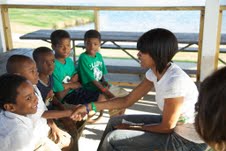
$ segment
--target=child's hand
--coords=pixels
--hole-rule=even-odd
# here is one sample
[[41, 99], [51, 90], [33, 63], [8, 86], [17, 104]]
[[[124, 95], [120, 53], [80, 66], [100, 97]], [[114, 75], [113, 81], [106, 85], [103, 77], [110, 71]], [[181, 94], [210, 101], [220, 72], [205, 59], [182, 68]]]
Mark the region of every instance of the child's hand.
[[79, 80], [78, 74], [75, 74], [75, 75], [71, 77], [70, 82], [78, 82]]
[[71, 116], [70, 118], [77, 121], [81, 121], [86, 115], [87, 114], [86, 109], [87, 108], [83, 105], [79, 105], [75, 107], [73, 111], [74, 111]]
[[69, 83], [63, 84], [65, 90], [71, 89], [75, 89], [81, 87], [81, 84], [78, 82], [72, 82], [74, 83]]
[[47, 107], [53, 99], [54, 95], [54, 94], [52, 90], [50, 90], [46, 97], [45, 103]]
[[46, 97], [47, 99], [52, 98], [53, 98], [54, 94], [55, 93], [51, 90], [50, 90], [47, 95]]
[[108, 89], [103, 93], [109, 98], [114, 98], [115, 97], [114, 94], [109, 91], [109, 89]]
[[109, 88], [110, 88], [110, 86], [108, 82], [107, 81], [103, 81], [102, 84], [104, 87]]
[[70, 140], [64, 138], [70, 138], [69, 134], [64, 131], [60, 129], [56, 126], [57, 127], [52, 128], [51, 131], [51, 135], [53, 140], [56, 144], [61, 143], [59, 144], [64, 146], [62, 147], [68, 146], [70, 144]]

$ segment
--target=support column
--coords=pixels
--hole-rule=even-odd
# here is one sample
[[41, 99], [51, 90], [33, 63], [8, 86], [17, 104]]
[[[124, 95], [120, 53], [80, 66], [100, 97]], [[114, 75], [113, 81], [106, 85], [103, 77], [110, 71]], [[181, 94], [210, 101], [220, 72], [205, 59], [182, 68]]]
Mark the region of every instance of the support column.
[[220, 4], [219, 0], [207, 0], [206, 3], [205, 9], [204, 26], [203, 32], [202, 51], [201, 60], [200, 77], [200, 81], [202, 81], [209, 75], [214, 71], [217, 69], [218, 63], [218, 56], [219, 48], [217, 51], [217, 49], [219, 46], [220, 29], [219, 29], [221, 21], [219, 20]]
[[[5, 38], [4, 34], [3, 25], [2, 15], [0, 15], [0, 53], [3, 52], [5, 52], [6, 51]], [[0, 14], [1, 12], [1, 7], [0, 9]]]
[[99, 10], [94, 10], [94, 17], [95, 29], [99, 31], [99, 27], [100, 29], [99, 24]]
[[9, 18], [8, 12], [8, 8], [4, 7], [1, 8], [1, 13], [2, 27], [4, 35], [5, 43], [6, 51], [8, 51], [12, 49], [13, 48], [12, 39], [11, 30]]

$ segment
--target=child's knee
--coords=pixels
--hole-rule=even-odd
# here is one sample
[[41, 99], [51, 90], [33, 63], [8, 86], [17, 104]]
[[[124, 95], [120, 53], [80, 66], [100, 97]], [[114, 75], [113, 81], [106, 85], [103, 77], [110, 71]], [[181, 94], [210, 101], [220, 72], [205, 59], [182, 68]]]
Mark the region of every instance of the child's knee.
[[102, 102], [107, 100], [106, 96], [105, 96], [102, 94], [100, 94], [98, 98], [97, 102]]

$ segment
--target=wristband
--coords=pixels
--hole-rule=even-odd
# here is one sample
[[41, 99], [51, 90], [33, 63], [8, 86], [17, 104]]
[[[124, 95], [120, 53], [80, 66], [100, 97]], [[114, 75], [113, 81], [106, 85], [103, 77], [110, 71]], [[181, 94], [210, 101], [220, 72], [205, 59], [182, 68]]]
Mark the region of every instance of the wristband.
[[90, 112], [88, 105], [89, 104], [85, 104], [87, 114], [89, 114], [89, 110]]
[[107, 91], [107, 88], [104, 88], [100, 90], [103, 92], [103, 93]]
[[96, 105], [95, 106], [94, 102], [91, 102], [92, 111], [93, 109], [96, 113], [97, 112]]

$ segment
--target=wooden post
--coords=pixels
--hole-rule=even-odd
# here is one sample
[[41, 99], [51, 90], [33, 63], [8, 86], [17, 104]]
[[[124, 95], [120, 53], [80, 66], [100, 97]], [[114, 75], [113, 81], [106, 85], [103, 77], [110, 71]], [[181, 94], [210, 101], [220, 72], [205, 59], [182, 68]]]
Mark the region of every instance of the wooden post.
[[[6, 50], [5, 39], [3, 27], [2, 15], [0, 15], [0, 53], [3, 52], [7, 51]], [[1, 7], [0, 9], [0, 14], [1, 12]]]
[[201, 61], [202, 51], [203, 35], [204, 21], [205, 11], [203, 10], [201, 10], [200, 15], [200, 23], [199, 34], [198, 49], [198, 54], [197, 67], [197, 71], [196, 80], [199, 81], [200, 81], [200, 75]]
[[13, 47], [12, 42], [12, 38], [10, 25], [8, 13], [8, 8], [4, 7], [2, 7], [1, 11], [1, 15], [3, 27], [3, 29], [5, 40], [6, 50], [8, 51], [12, 49]]
[[216, 49], [219, 43], [218, 44], [219, 38], [218, 40], [219, 24], [219, 16], [220, 4], [219, 0], [209, 0], [211, 1], [206, 1], [205, 11], [204, 24], [203, 34], [202, 49], [201, 63], [200, 74], [200, 81], [202, 81], [209, 75], [214, 71], [216, 70], [217, 63], [216, 59], [218, 59], [216, 53], [217, 55], [217, 51]]
[[223, 11], [221, 10], [219, 10], [218, 26], [217, 30], [218, 28], [217, 33], [216, 49], [215, 59], [215, 63], [214, 66], [215, 64], [215, 69], [219, 68], [218, 67], [218, 61], [220, 49], [220, 43], [221, 37], [221, 33], [222, 19]]
[[95, 29], [99, 31], [99, 27], [100, 29], [99, 24], [99, 10], [94, 10], [94, 17]]

